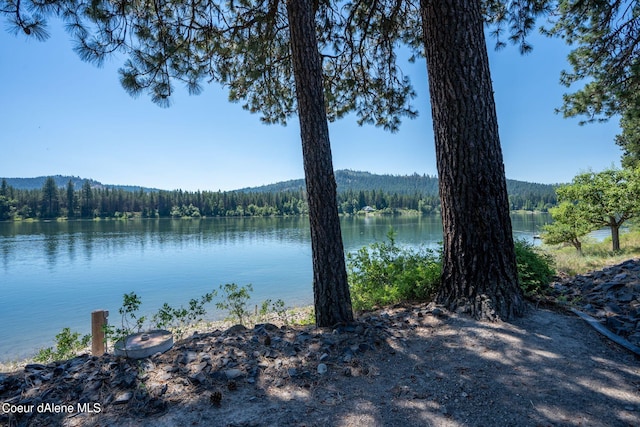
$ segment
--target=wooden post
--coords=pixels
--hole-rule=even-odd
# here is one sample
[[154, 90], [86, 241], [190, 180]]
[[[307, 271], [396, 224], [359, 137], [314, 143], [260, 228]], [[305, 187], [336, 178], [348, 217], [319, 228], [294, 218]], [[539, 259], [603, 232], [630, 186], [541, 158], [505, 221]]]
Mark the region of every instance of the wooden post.
[[97, 356], [102, 356], [105, 352], [105, 333], [104, 329], [108, 322], [108, 318], [109, 312], [105, 310], [96, 310], [91, 313], [92, 335], [92, 355]]

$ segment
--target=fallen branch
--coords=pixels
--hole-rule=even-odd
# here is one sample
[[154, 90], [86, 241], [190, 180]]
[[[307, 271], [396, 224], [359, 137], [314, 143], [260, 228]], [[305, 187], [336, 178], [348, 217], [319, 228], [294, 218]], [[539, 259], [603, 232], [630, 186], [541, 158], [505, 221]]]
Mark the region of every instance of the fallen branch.
[[604, 335], [611, 340], [623, 347], [631, 351], [637, 355], [640, 355], [640, 347], [636, 346], [627, 340], [618, 335], [615, 334], [603, 326], [599, 321], [592, 317], [580, 311], [573, 308], [569, 308], [572, 312], [581, 318], [599, 332]]

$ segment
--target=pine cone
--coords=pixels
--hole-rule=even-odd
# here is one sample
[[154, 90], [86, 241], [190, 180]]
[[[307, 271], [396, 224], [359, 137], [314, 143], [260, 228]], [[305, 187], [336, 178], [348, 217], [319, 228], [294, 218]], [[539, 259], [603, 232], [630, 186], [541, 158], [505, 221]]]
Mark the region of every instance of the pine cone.
[[220, 406], [222, 398], [222, 393], [219, 391], [215, 391], [211, 394], [210, 399], [211, 403], [216, 406]]

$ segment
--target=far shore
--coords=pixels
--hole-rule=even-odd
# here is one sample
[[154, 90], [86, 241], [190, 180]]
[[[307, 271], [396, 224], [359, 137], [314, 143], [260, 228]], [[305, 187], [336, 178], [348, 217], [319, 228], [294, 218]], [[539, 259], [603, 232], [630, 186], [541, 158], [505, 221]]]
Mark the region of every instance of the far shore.
[[[75, 218], [62, 217], [46, 219], [40, 218], [25, 218], [17, 217], [1, 221], [0, 223], [21, 222], [27, 223], [50, 222], [98, 221], [160, 220], [168, 219], [173, 220], [187, 220], [216, 219], [220, 218], [231, 219], [258, 218], [278, 218], [301, 217], [307, 217], [308, 213], [302, 213], [294, 215], [283, 214], [281, 215], [243, 215], [221, 216], [174, 217], [143, 217], [138, 213], [133, 213], [121, 216], [113, 217]], [[384, 209], [369, 211], [362, 210], [355, 213], [338, 213], [342, 217], [388, 216], [400, 215], [405, 216], [425, 216], [440, 215], [441, 211], [437, 210], [426, 213], [414, 209], [398, 208], [393, 209]], [[548, 212], [539, 210], [521, 210], [511, 210], [510, 214], [528, 214], [533, 215], [548, 214]]]

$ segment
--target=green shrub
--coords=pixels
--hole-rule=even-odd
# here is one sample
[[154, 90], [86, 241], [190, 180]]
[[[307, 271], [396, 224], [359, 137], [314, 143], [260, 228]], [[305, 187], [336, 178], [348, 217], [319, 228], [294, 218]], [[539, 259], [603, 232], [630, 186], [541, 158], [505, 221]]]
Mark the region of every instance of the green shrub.
[[155, 327], [161, 329], [169, 329], [176, 335], [178, 339], [182, 338], [186, 330], [189, 326], [194, 325], [201, 321], [206, 314], [205, 305], [211, 302], [218, 292], [215, 291], [202, 295], [199, 299], [190, 299], [188, 309], [181, 306], [177, 309], [172, 307], [167, 303], [164, 303], [157, 313], [153, 315], [152, 320]]
[[379, 305], [387, 305], [406, 300], [425, 300], [431, 298], [439, 283], [441, 271], [441, 264], [439, 255], [433, 250], [426, 248], [415, 249], [402, 248], [396, 245], [394, 231], [390, 230], [387, 235], [387, 241], [377, 242], [347, 255], [347, 263], [349, 282], [354, 310], [367, 310]]
[[545, 293], [545, 289], [552, 280], [555, 274], [553, 258], [550, 254], [543, 252], [524, 240], [515, 240], [515, 249], [517, 264], [519, 282], [526, 296], [530, 296]]
[[219, 309], [228, 311], [231, 319], [236, 319], [239, 324], [244, 324], [245, 319], [249, 318], [252, 314], [246, 309], [253, 288], [251, 284], [239, 287], [236, 283], [228, 283], [220, 286], [220, 289], [223, 294], [223, 301], [216, 303], [216, 307]]
[[116, 329], [115, 325], [108, 324], [104, 326], [105, 337], [105, 341], [115, 343], [134, 333], [134, 327], [136, 332], [140, 332], [145, 324], [146, 318], [145, 316], [138, 317], [138, 311], [142, 302], [140, 297], [132, 291], [131, 293], [123, 295], [123, 304], [118, 311], [121, 316], [121, 327]]
[[71, 332], [70, 328], [64, 328], [60, 333], [56, 335], [56, 348], [51, 347], [40, 349], [38, 353], [34, 358], [35, 362], [46, 363], [54, 361], [70, 359], [76, 356], [81, 351], [86, 348], [91, 340], [91, 335], [87, 335], [81, 336], [81, 334], [77, 332]]

